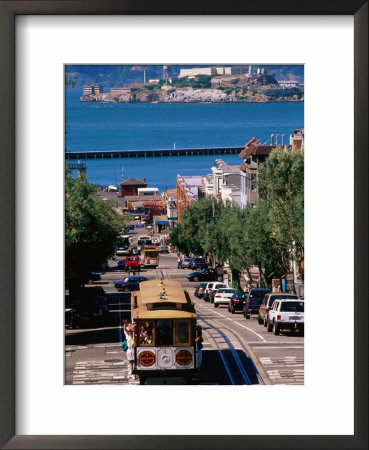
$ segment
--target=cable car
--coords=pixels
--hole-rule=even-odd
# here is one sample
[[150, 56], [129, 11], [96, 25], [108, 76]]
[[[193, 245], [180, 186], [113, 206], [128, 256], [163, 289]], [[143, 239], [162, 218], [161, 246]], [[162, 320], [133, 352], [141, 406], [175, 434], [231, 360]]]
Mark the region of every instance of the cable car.
[[158, 266], [159, 262], [159, 251], [156, 247], [150, 246], [147, 247], [142, 249], [141, 250], [140, 257], [140, 261], [141, 267], [146, 268], [152, 267], [156, 268]]
[[131, 292], [132, 319], [135, 323], [135, 336], [136, 370], [140, 380], [140, 384], [181, 384], [192, 383], [194, 374], [198, 372], [198, 364], [199, 356], [197, 352], [195, 339], [199, 330], [197, 323], [197, 316], [194, 306], [187, 291], [183, 290], [180, 282], [169, 280], [152, 280], [141, 282], [139, 291]]

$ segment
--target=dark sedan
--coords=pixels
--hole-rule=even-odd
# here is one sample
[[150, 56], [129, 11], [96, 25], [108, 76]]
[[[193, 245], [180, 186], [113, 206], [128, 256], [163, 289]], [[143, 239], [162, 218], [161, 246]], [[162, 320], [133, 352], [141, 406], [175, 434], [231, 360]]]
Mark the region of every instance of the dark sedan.
[[223, 279], [222, 274], [217, 271], [219, 270], [216, 269], [211, 268], [207, 269], [204, 269], [200, 271], [187, 274], [187, 277], [188, 281], [222, 281]]
[[237, 311], [242, 311], [244, 306], [244, 303], [249, 293], [241, 291], [237, 291], [239, 292], [235, 292], [233, 296], [230, 300], [228, 306], [228, 311], [232, 313], [233, 314]]
[[120, 260], [119, 260], [117, 265], [117, 269], [120, 270], [126, 270], [126, 260], [124, 259]]
[[116, 280], [114, 283], [116, 289], [126, 291], [130, 291], [139, 290], [139, 283], [143, 281], [147, 281], [148, 280], [146, 277], [142, 276], [128, 276], [121, 280]]

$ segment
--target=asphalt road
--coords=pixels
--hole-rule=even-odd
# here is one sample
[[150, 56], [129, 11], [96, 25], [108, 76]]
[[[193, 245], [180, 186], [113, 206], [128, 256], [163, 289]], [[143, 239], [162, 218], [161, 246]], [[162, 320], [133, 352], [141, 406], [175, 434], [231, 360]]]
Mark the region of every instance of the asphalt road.
[[[159, 268], [140, 271], [150, 279], [169, 279], [181, 281], [183, 288], [187, 290], [196, 304], [196, 310], [199, 315], [199, 322], [202, 327], [204, 340], [203, 360], [199, 384], [284, 384], [304, 384], [304, 337], [291, 333], [281, 333], [278, 337], [271, 333], [263, 326], [258, 324], [256, 316], [246, 320], [241, 313], [230, 314], [225, 305], [215, 309], [213, 305], [193, 296], [196, 284], [187, 281], [186, 275], [190, 270], [177, 269], [177, 256], [173, 254], [161, 254]], [[114, 280], [124, 277], [127, 273], [117, 270], [117, 262], [121, 257], [109, 262], [110, 270], [102, 275], [102, 281], [94, 284], [101, 285], [106, 291], [110, 310], [108, 320], [99, 328], [66, 330], [65, 349], [65, 384], [138, 384], [137, 380], [128, 380], [128, 362], [121, 348], [122, 336], [122, 318], [130, 318], [130, 294], [117, 292], [114, 286]]]

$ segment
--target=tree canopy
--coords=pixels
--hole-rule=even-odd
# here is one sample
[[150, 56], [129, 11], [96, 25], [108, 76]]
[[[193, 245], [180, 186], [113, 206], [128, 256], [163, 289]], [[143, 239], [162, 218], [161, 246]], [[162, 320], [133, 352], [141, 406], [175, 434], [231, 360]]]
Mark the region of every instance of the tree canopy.
[[240, 273], [246, 272], [250, 279], [250, 267], [255, 266], [259, 267], [264, 284], [268, 285], [272, 278], [279, 278], [289, 269], [292, 259], [300, 259], [303, 254], [304, 230], [304, 158], [303, 151], [293, 151], [282, 149], [275, 149], [264, 164], [260, 165], [258, 182], [259, 198], [257, 205], [240, 209], [237, 205], [227, 202], [226, 204], [212, 196], [202, 198], [185, 209], [181, 217], [181, 223], [171, 232], [171, 243], [184, 253], [207, 256], [212, 262], [221, 264], [227, 261], [237, 286]]
[[89, 271], [95, 270], [114, 253], [117, 237], [123, 226], [123, 219], [114, 209], [112, 201], [104, 201], [97, 196], [98, 188], [94, 185], [87, 182], [87, 176], [83, 174], [73, 179], [69, 170], [66, 168], [65, 187], [65, 250], [66, 279], [73, 284], [82, 284], [86, 281]]

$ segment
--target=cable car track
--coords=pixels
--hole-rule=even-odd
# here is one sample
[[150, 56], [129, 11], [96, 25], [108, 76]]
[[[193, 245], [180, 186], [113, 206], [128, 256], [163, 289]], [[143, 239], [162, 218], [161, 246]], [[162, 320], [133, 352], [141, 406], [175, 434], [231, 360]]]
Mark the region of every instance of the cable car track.
[[[218, 326], [212, 324], [199, 313], [198, 314], [198, 319], [217, 332], [220, 337], [221, 337], [229, 348], [221, 348], [215, 337], [211, 334], [207, 333], [214, 343], [217, 349], [228, 377], [232, 385], [241, 384], [251, 385], [254, 384], [265, 384], [265, 383], [256, 366], [251, 356], [249, 351], [239, 336], [238, 333], [221, 323], [216, 319], [211, 319], [212, 322], [216, 322]], [[254, 383], [247, 371], [236, 349], [229, 338], [220, 327], [224, 329], [234, 337], [241, 347], [250, 365], [249, 369], [254, 373]], [[166, 270], [160, 269], [156, 269], [156, 278], [170, 279], [170, 276]], [[229, 351], [230, 355], [225, 354]]]
[[[223, 339], [226, 344], [227, 344], [228, 348], [221, 348], [214, 335], [208, 333], [215, 345], [219, 353], [228, 376], [230, 381], [232, 385], [239, 384], [245, 384], [249, 385], [253, 384], [249, 376], [246, 371], [244, 366], [235, 348], [229, 339], [224, 332], [217, 327], [213, 325], [207, 320], [200, 316], [199, 319], [209, 327], [216, 331]], [[239, 373], [237, 378], [234, 369], [234, 365], [228, 360], [231, 358], [226, 358], [225, 352], [229, 350], [231, 355]], [[237, 335], [236, 337], [239, 341]]]

